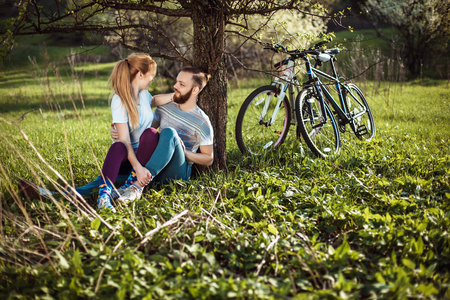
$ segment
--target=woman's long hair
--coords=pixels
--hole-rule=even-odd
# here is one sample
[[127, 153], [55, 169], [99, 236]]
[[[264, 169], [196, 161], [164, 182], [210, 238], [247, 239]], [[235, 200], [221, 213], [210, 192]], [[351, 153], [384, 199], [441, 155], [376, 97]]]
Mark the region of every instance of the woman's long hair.
[[127, 112], [131, 125], [131, 129], [138, 128], [139, 124], [139, 113], [138, 108], [133, 98], [131, 83], [137, 75], [139, 71], [143, 74], [147, 74], [147, 72], [152, 72], [151, 76], [155, 76], [157, 67], [156, 63], [148, 54], [140, 53], [135, 53], [130, 55], [127, 59], [119, 61], [115, 66], [109, 80], [115, 93], [119, 96]]

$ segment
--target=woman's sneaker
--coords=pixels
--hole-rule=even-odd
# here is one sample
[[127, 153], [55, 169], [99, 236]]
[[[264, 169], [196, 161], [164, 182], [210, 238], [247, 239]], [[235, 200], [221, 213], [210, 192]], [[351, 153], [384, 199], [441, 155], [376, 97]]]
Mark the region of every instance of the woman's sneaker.
[[106, 208], [110, 209], [114, 214], [116, 211], [116, 210], [113, 205], [112, 205], [110, 196], [108, 194], [104, 193], [98, 197], [97, 204], [98, 209], [102, 209]]
[[118, 199], [118, 201], [120, 201], [126, 204], [127, 203], [130, 201], [132, 201], [140, 199], [142, 195], [143, 189], [143, 188], [138, 186], [134, 184], [133, 184], [126, 188], [125, 190]]

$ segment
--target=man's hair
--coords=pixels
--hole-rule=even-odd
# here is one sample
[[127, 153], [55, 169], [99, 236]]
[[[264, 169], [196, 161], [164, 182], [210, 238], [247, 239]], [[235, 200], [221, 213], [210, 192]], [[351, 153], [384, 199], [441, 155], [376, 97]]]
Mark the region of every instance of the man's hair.
[[197, 67], [187, 66], [182, 69], [182, 72], [187, 72], [192, 74], [193, 75], [194, 85], [198, 86], [201, 92], [211, 77], [211, 75], [207, 73], [203, 72], [198, 68]]

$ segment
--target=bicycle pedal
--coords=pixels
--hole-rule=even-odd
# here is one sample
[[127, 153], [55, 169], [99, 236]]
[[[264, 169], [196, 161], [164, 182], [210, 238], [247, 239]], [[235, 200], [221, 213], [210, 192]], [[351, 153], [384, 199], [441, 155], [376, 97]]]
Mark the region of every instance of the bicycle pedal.
[[359, 126], [358, 127], [358, 128], [356, 132], [356, 135], [359, 137], [361, 137], [368, 134], [368, 130], [366, 126], [365, 125], [361, 125]]

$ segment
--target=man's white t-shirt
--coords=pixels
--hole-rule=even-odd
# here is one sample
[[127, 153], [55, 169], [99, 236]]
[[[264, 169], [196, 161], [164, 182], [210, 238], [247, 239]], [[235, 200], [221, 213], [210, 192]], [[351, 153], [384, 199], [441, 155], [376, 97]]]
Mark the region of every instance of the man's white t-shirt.
[[151, 108], [152, 96], [147, 90], [141, 90], [139, 93], [140, 101], [140, 105], [138, 106], [139, 116], [139, 124], [138, 128], [131, 130], [132, 127], [126, 110], [122, 103], [120, 97], [116, 94], [112, 97], [111, 104], [111, 111], [112, 115], [113, 123], [128, 123], [130, 131], [130, 136], [131, 144], [134, 150], [137, 151], [139, 144], [139, 139], [144, 130], [151, 127], [154, 116]]
[[154, 118], [160, 122], [160, 130], [169, 127], [175, 129], [188, 151], [196, 152], [200, 145], [212, 145], [214, 137], [213, 130], [209, 118], [199, 106], [190, 111], [182, 111], [179, 107], [179, 105], [174, 102], [169, 103], [156, 108]]

